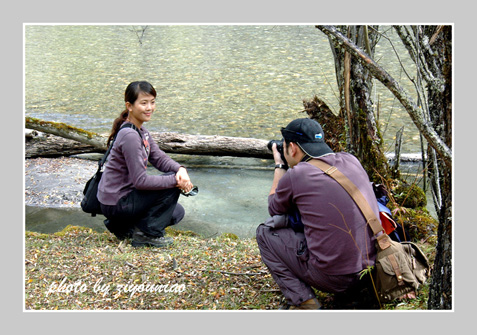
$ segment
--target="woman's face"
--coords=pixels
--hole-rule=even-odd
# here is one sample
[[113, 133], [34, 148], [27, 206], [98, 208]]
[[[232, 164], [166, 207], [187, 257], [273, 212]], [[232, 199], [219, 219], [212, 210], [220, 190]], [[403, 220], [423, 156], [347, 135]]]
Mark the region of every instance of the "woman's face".
[[144, 122], [146, 122], [150, 120], [153, 113], [155, 109], [155, 96], [141, 92], [140, 92], [137, 99], [133, 104], [126, 102], [126, 108], [128, 109], [129, 113], [128, 119], [134, 124], [140, 128]]

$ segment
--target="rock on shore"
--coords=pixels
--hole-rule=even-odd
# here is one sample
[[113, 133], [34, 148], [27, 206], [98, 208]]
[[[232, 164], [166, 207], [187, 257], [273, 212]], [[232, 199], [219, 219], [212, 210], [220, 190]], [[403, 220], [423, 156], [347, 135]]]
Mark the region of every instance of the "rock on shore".
[[61, 157], [63, 158], [47, 158], [25, 159], [25, 205], [31, 206], [54, 207], [80, 207], [80, 203], [83, 197], [83, 190], [87, 180], [97, 171], [97, 161], [75, 158]]

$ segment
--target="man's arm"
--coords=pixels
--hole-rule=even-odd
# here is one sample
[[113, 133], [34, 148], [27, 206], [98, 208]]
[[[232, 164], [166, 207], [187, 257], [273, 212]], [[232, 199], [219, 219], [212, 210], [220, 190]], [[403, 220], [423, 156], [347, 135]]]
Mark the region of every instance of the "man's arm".
[[[275, 194], [276, 189], [280, 180], [286, 172], [286, 170], [282, 168], [275, 168], [274, 177], [271, 189], [269, 195]], [[275, 164], [284, 164], [283, 160], [282, 160], [281, 156], [276, 147], [276, 146], [275, 142], [272, 147], [272, 148]]]
[[283, 176], [286, 172], [286, 170], [281, 168], [276, 168], [274, 173], [274, 177], [271, 189], [269, 195], [275, 194], [276, 189], [278, 185], [279, 181]]

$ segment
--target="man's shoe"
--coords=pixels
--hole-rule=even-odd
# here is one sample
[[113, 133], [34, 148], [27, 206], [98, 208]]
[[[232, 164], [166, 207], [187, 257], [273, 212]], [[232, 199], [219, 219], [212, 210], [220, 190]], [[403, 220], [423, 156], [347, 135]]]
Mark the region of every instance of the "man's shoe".
[[158, 247], [160, 248], [169, 246], [173, 243], [173, 239], [170, 237], [155, 237], [147, 235], [141, 231], [139, 229], [135, 228], [132, 238], [132, 246], [137, 247], [143, 247], [147, 246]]
[[287, 304], [287, 305], [280, 307], [280, 309], [289, 310], [317, 310], [322, 309], [322, 305], [321, 304], [316, 298], [313, 298], [306, 301], [301, 304], [296, 306]]

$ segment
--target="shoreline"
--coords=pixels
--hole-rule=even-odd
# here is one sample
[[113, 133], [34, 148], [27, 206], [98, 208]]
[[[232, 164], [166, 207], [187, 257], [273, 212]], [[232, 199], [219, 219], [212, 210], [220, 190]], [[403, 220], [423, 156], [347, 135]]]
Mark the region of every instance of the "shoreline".
[[[77, 226], [87, 227], [99, 232], [105, 231], [104, 222], [105, 218], [102, 214], [94, 217], [82, 211], [80, 203], [83, 198], [83, 190], [86, 183], [97, 170], [97, 161], [94, 156], [89, 159], [73, 157], [49, 158], [30, 158], [25, 160], [25, 188], [24, 221], [25, 230], [41, 233], [54, 233], [60, 231], [70, 224]], [[254, 237], [256, 228], [265, 217], [265, 202], [253, 200], [244, 200], [240, 197], [248, 195], [238, 188], [237, 195], [233, 198], [217, 193], [212, 189], [208, 189], [203, 180], [210, 175], [210, 166], [201, 169], [191, 168], [193, 175], [199, 178], [199, 187], [201, 191], [199, 197], [180, 197], [179, 201], [186, 209], [186, 216], [174, 229], [181, 231], [191, 231], [205, 238], [217, 236], [223, 233], [229, 233], [241, 238], [247, 238]], [[249, 160], [237, 159], [232, 162], [227, 158], [218, 163], [224, 163], [227, 168], [214, 174], [216, 183], [236, 183], [230, 180], [230, 174], [235, 174], [231, 169], [238, 169], [237, 180], [255, 173], [267, 175], [274, 169], [265, 166], [269, 163], [257, 159]], [[237, 216], [236, 211], [242, 209], [251, 214], [244, 220], [236, 221]], [[262, 164], [255, 172], [250, 165], [256, 163]], [[187, 166], [194, 166], [194, 157], [187, 161]], [[221, 189], [236, 190], [231, 185]], [[221, 208], [228, 208], [226, 213], [221, 212]], [[261, 194], [256, 194], [257, 199], [261, 199]], [[199, 176], [197, 170], [204, 170]], [[260, 189], [264, 191], [267, 186]], [[206, 158], [205, 163], [209, 163]]]
[[[97, 159], [103, 155], [99, 154], [87, 154], [74, 157], [42, 158], [31, 158], [25, 159], [25, 190], [25, 205], [29, 206], [59, 208], [80, 208], [80, 203], [83, 197], [83, 190], [86, 183], [97, 170]], [[186, 165], [195, 168], [238, 169], [267, 170], [273, 171], [272, 164], [268, 164], [267, 160], [251, 159], [237, 159], [229, 157], [219, 159], [215, 157], [208, 162], [206, 158], [202, 157], [188, 157], [191, 163]], [[417, 163], [421, 161], [421, 154], [401, 154], [401, 163]], [[387, 154], [386, 156], [390, 162], [394, 158], [394, 154]], [[183, 161], [185, 155], [181, 155], [181, 161]]]
[[91, 160], [77, 158], [61, 157], [59, 158], [39, 158], [25, 159], [25, 190], [25, 205], [28, 206], [60, 208], [80, 208], [80, 203], [83, 197], [83, 190], [86, 183], [97, 170], [97, 163]]

